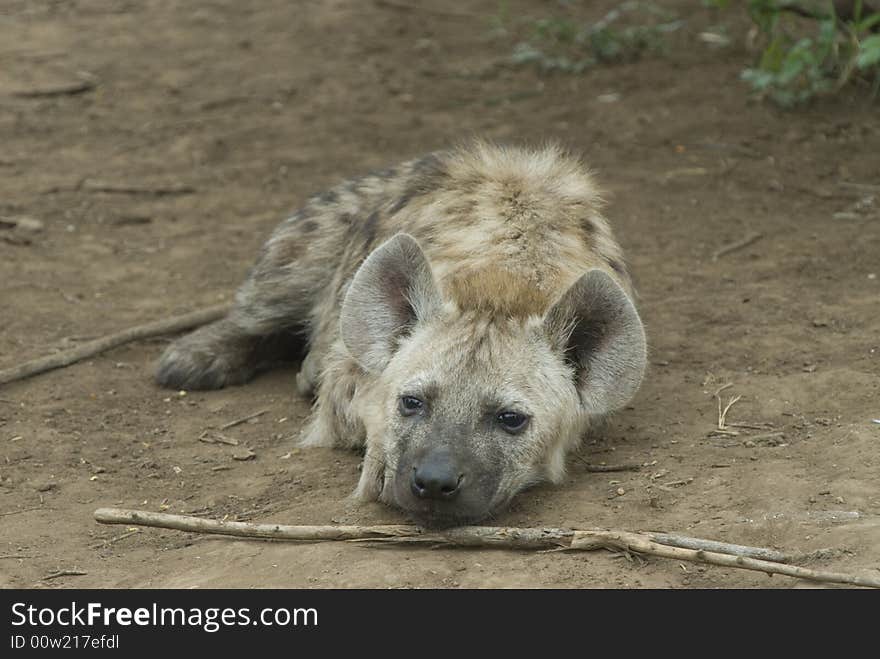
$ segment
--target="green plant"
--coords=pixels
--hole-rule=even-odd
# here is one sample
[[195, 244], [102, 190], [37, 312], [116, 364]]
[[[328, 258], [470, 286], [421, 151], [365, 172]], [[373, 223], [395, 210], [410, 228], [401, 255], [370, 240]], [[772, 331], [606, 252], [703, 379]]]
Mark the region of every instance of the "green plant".
[[579, 73], [591, 66], [601, 63], [628, 61], [635, 59], [647, 51], [655, 52], [664, 49], [666, 35], [680, 28], [684, 24], [670, 13], [651, 2], [630, 1], [621, 3], [593, 24], [582, 24], [568, 16], [557, 16], [539, 19], [533, 22], [531, 37], [516, 46], [511, 57], [513, 64], [534, 64], [544, 71], [559, 71], [571, 73]]
[[[787, 0], [749, 0], [748, 9], [750, 17], [765, 38], [766, 44], [756, 65], [743, 71], [742, 77], [758, 95], [767, 97], [783, 107], [789, 107], [806, 102], [819, 95], [836, 92], [853, 79], [873, 81], [875, 95], [880, 84], [880, 35], [871, 33], [880, 25], [880, 13], [863, 13], [862, 0], [854, 0], [850, 15], [844, 20], [836, 13], [834, 4], [830, 2], [806, 4]], [[793, 25], [786, 21], [792, 14], [815, 21], [815, 35], [802, 36], [793, 30], [799, 27], [803, 30], [803, 21]]]

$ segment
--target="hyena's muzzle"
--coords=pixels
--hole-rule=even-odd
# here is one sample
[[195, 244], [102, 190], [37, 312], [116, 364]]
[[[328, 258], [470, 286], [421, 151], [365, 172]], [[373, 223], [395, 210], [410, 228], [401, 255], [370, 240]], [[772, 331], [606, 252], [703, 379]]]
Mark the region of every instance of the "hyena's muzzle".
[[488, 464], [477, 455], [463, 447], [447, 444], [418, 449], [405, 452], [398, 461], [390, 493], [393, 503], [414, 517], [419, 524], [434, 527], [440, 527], [471, 522], [485, 518], [495, 507], [501, 479], [496, 467]]

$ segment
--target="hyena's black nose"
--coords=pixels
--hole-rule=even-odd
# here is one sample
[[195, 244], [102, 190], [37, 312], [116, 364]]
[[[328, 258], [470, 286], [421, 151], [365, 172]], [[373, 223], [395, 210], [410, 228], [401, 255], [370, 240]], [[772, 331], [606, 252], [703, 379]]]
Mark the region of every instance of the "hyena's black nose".
[[459, 494], [462, 477], [455, 463], [446, 456], [435, 455], [428, 455], [421, 463], [413, 467], [411, 488], [416, 497], [426, 499], [451, 500]]

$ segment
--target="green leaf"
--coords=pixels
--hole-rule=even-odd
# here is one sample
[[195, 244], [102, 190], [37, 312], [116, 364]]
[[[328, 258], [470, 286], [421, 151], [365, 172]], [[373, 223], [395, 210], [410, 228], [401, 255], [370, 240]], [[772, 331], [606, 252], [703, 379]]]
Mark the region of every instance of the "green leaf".
[[768, 71], [778, 71], [781, 67], [785, 57], [785, 50], [783, 45], [781, 36], [777, 36], [769, 44], [762, 54], [759, 64], [759, 68]]
[[880, 35], [875, 35], [866, 39], [861, 43], [859, 55], [856, 60], [856, 64], [859, 69], [863, 70], [880, 65]]
[[871, 30], [876, 25], [880, 24], [880, 13], [876, 13], [862, 20], [855, 24], [857, 31], [862, 32], [867, 32]]

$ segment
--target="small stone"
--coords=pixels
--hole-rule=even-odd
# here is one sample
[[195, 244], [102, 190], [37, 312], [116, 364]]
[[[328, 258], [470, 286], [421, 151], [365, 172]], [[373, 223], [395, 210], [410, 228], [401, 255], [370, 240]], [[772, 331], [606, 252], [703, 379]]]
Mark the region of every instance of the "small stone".
[[55, 489], [58, 487], [57, 483], [52, 482], [48, 481], [42, 481], [35, 483], [34, 488], [39, 492], [47, 492]]
[[618, 495], [618, 496], [622, 496], [625, 494], [625, 490], [622, 488], [618, 488], [616, 491]]
[[232, 456], [234, 460], [243, 461], [254, 459], [256, 456], [255, 452], [248, 448], [243, 448], [233, 452]]
[[9, 225], [27, 232], [36, 233], [42, 231], [44, 228], [44, 224], [42, 221], [32, 217], [24, 216], [19, 217], [0, 217], [0, 225]]

